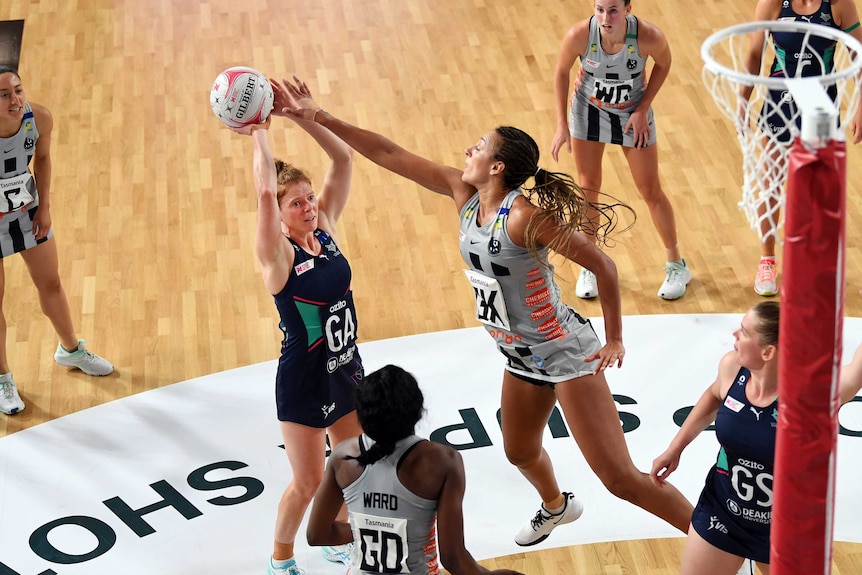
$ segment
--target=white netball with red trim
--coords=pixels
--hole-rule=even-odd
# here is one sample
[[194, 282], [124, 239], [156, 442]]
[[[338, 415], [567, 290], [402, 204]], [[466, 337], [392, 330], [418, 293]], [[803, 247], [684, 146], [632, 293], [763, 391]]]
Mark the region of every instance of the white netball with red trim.
[[239, 128], [252, 124], [257, 124], [266, 120], [272, 110], [274, 94], [268, 79], [264, 74], [252, 68], [237, 66], [228, 69], [218, 75], [211, 88], [210, 99], [211, 108], [217, 117], [228, 127]]

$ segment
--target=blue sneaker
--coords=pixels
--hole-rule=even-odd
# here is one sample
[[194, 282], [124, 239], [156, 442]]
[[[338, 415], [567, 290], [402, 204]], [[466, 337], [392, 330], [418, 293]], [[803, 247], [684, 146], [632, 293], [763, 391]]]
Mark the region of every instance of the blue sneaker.
[[321, 550], [325, 559], [331, 562], [337, 563], [341, 563], [350, 567], [352, 560], [352, 556], [354, 548], [354, 544], [351, 542], [346, 544], [334, 546], [322, 546]]
[[272, 556], [271, 558], [268, 567], [267, 575], [304, 575], [304, 571], [297, 566], [296, 561], [291, 558], [285, 566], [278, 568], [274, 566]]

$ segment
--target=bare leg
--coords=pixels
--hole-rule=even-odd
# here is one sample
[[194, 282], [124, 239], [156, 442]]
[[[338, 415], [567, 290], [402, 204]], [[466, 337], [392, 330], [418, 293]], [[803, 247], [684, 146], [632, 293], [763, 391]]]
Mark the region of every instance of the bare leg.
[[654, 225], [660, 236], [666, 251], [667, 261], [678, 261], [681, 257], [678, 247], [677, 232], [673, 207], [663, 190], [659, 178], [657, 145], [652, 145], [645, 148], [637, 148], [623, 147], [624, 154], [628, 162], [633, 179], [640, 194], [647, 205]]
[[[776, 207], [774, 200], [768, 200], [766, 205], [761, 203], [758, 207], [758, 214], [762, 219], [760, 221], [760, 228], [761, 236], [766, 238], [761, 243], [761, 258], [775, 258], [775, 237], [772, 233], [767, 237], [766, 234], [775, 227], [773, 223], [778, 221], [780, 213], [780, 209]], [[762, 218], [768, 212], [772, 215], [768, 218]]]
[[3, 259], [0, 259], [0, 375], [11, 372], [8, 362], [6, 343], [7, 331], [7, 325], [3, 308], [3, 303], [5, 292], [5, 271], [3, 263]]
[[728, 553], [713, 546], [700, 537], [700, 535], [690, 526], [684, 550], [680, 575], [735, 575], [744, 562], [744, 558]]
[[46, 241], [21, 253], [33, 281], [38, 291], [41, 308], [44, 314], [49, 318], [59, 337], [61, 345], [67, 350], [77, 349], [78, 341], [74, 328], [67, 299], [59, 277], [57, 248], [53, 237]]
[[542, 439], [545, 427], [556, 401], [553, 391], [549, 386], [536, 386], [514, 377], [510, 372], [504, 371], [501, 405], [501, 418], [504, 447], [507, 458], [528, 480], [536, 489], [546, 506], [557, 507], [553, 504], [561, 500], [561, 492], [555, 477], [552, 463], [547, 453], [542, 446]]
[[[602, 184], [602, 161], [605, 144], [598, 142], [586, 141], [572, 138], [572, 150], [578, 174], [579, 184], [584, 191], [587, 200], [592, 204], [598, 202]], [[595, 244], [595, 232], [596, 226], [600, 223], [598, 210], [588, 207], [585, 219], [587, 223], [582, 229], [583, 233]]]
[[652, 483], [648, 475], [639, 471], [631, 460], [621, 427], [617, 410], [603, 374], [585, 376], [556, 385], [556, 394], [568, 424], [588, 464], [611, 493], [636, 505], [661, 518], [685, 533], [690, 523], [693, 507], [679, 491], [669, 484], [659, 487]]
[[279, 422], [287, 456], [291, 466], [293, 477], [283, 494], [279, 504], [276, 522], [273, 556], [274, 560], [286, 560], [294, 556], [294, 541], [305, 512], [322, 479], [325, 463], [325, 437], [328, 430], [333, 446], [346, 438], [362, 433], [355, 412], [351, 412], [338, 420], [326, 430], [287, 422]]

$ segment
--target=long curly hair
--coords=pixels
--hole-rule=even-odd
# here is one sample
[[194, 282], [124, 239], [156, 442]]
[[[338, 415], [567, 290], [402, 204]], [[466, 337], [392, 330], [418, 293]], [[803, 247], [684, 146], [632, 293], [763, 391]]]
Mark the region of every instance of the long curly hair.
[[[544, 170], [538, 166], [540, 154], [538, 146], [531, 136], [518, 128], [503, 126], [495, 129], [498, 140], [494, 154], [495, 159], [504, 163], [503, 179], [507, 190], [521, 188], [531, 202], [541, 208], [530, 221], [525, 232], [526, 247], [535, 255], [539, 248], [538, 233], [548, 221], [561, 226], [561, 230], [549, 247], [557, 251], [564, 249], [572, 233], [582, 231], [595, 236], [598, 246], [610, 245], [611, 235], [631, 228], [636, 219], [636, 214], [630, 206], [606, 194], [601, 195], [610, 199], [608, 203], [592, 203], [587, 200], [583, 189], [568, 174]], [[627, 210], [632, 216], [632, 222], [621, 230], [615, 232], [619, 219], [617, 209]], [[587, 214], [590, 207], [594, 208], [597, 217], [588, 218]], [[534, 187], [523, 186], [530, 177], [534, 178]]]

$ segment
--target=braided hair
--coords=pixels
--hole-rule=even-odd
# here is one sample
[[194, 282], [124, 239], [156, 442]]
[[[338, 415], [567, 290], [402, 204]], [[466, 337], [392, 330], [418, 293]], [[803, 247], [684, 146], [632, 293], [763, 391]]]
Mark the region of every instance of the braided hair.
[[[556, 250], [564, 247], [570, 232], [585, 231], [595, 236], [599, 246], [608, 245], [609, 236], [616, 229], [618, 218], [616, 207], [628, 210], [632, 215], [632, 223], [621, 231], [629, 229], [637, 218], [631, 207], [609, 196], [611, 203], [591, 203], [587, 200], [583, 190], [568, 174], [545, 170], [539, 167], [539, 147], [531, 136], [518, 128], [503, 126], [495, 129], [498, 141], [493, 158], [504, 163], [503, 181], [506, 189], [523, 188], [530, 201], [542, 208], [530, 221], [525, 232], [526, 247], [535, 255], [539, 247], [538, 235], [543, 225], [549, 222], [562, 222], [563, 230], [549, 247]], [[586, 217], [588, 207], [593, 207], [599, 215], [594, 221]], [[524, 184], [532, 176], [535, 184], [532, 188], [525, 188]]]
[[358, 420], [365, 434], [375, 441], [371, 448], [356, 457], [347, 455], [346, 459], [353, 459], [363, 466], [370, 465], [393, 453], [397, 441], [414, 434], [416, 424], [424, 414], [424, 397], [414, 376], [398, 366], [387, 365], [364, 377], [355, 390], [355, 397]]

